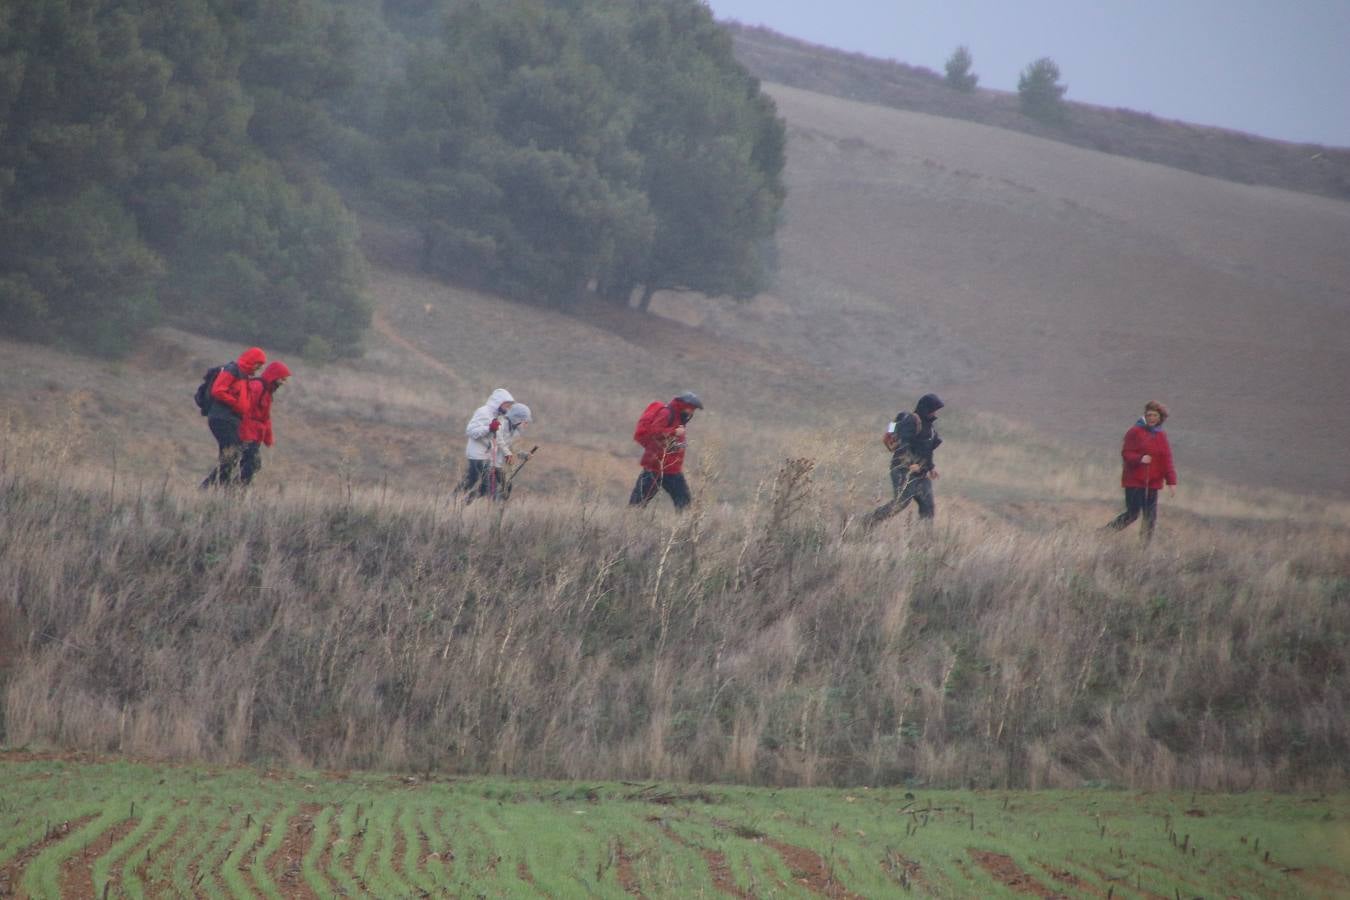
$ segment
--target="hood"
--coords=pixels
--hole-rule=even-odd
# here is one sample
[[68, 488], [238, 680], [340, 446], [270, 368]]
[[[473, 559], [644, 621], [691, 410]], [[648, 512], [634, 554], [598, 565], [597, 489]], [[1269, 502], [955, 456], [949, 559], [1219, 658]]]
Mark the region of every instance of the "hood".
[[251, 376], [266, 360], [266, 356], [263, 350], [257, 347], [250, 347], [241, 354], [237, 360], [237, 364], [240, 370], [243, 374]]
[[492, 391], [485, 405], [491, 408], [495, 413], [504, 402], [514, 402], [514, 398], [510, 392], [503, 388], [497, 388]]
[[273, 361], [264, 368], [260, 377], [265, 386], [271, 390], [275, 390], [276, 382], [282, 378], [290, 377], [292, 373], [288, 366], [284, 362], [278, 361]]
[[506, 414], [506, 420], [508, 424], [513, 430], [525, 424], [532, 422], [532, 416], [530, 408], [522, 403], [515, 403]]
[[945, 404], [940, 399], [935, 393], [929, 393], [922, 396], [918, 401], [915, 407], [916, 414], [922, 418], [926, 419], [934, 413], [943, 408]]

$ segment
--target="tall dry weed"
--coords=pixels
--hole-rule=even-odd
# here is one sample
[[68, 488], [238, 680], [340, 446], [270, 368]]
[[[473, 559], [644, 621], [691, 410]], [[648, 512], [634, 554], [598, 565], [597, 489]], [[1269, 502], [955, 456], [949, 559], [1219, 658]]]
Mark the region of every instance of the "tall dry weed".
[[667, 778], [788, 784], [901, 783], [1062, 786], [1091, 782], [1158, 788], [1343, 787], [1350, 740], [1350, 546], [1345, 525], [1180, 515], [1165, 520], [1153, 545], [1084, 526], [1100, 509], [1068, 516], [1024, 506], [1002, 509], [947, 495], [934, 526], [903, 515], [864, 535], [846, 526], [856, 503], [847, 453], [822, 462], [795, 456], [767, 473], [755, 503], [737, 507], [705, 497], [684, 517], [657, 505], [635, 511], [590, 495], [467, 505], [431, 492], [415, 496], [353, 481], [345, 490], [219, 495], [128, 483], [110, 492], [106, 473], [44, 469], [40, 454], [7, 453], [0, 471], [0, 618], [10, 661], [0, 660], [5, 744], [54, 745], [158, 757], [499, 773], [525, 776]]

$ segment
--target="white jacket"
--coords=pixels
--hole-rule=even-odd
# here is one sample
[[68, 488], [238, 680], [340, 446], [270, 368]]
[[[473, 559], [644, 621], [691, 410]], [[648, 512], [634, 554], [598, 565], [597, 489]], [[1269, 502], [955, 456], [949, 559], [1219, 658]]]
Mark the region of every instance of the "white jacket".
[[[504, 466], [510, 451], [511, 434], [504, 417], [499, 414], [500, 406], [506, 402], [514, 402], [513, 395], [503, 387], [493, 391], [485, 404], [475, 411], [466, 428], [467, 443], [466, 448], [467, 458], [471, 460], [488, 460], [492, 455], [494, 436], [497, 451], [494, 466]], [[494, 435], [489, 429], [492, 421], [500, 418], [499, 430]]]

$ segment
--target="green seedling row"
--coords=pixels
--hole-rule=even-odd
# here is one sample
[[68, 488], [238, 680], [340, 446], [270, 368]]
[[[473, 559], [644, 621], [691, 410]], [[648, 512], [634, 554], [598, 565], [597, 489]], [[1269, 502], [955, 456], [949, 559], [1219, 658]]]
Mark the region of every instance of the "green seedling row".
[[113, 865], [120, 865], [120, 888], [123, 895], [134, 900], [142, 900], [146, 895], [147, 884], [141, 876], [144, 871], [149, 878], [151, 872], [157, 872], [159, 880], [167, 880], [167, 869], [162, 862], [173, 858], [171, 854], [161, 855], [161, 851], [187, 823], [188, 808], [160, 804], [153, 810], [147, 810], [139, 826], [127, 838], [126, 851], [110, 855], [116, 858], [107, 869], [96, 867], [95, 886], [106, 883]]
[[514, 897], [861, 896], [1007, 897], [1041, 895], [1126, 898], [1190, 896], [1350, 897], [1350, 795], [1313, 795], [1148, 793], [1101, 790], [1037, 792], [880, 789], [766, 789], [666, 784], [568, 783], [223, 769], [78, 759], [45, 759], [0, 753], [0, 891], [31, 898], [57, 898], [76, 881], [106, 897]]

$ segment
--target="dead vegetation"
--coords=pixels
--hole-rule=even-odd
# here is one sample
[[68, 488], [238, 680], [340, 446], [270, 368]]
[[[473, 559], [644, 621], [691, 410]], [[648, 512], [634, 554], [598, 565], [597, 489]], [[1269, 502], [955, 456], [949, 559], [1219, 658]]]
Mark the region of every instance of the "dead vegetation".
[[1344, 526], [1187, 519], [1184, 530], [1168, 524], [1151, 547], [1074, 522], [992, 517], [975, 504], [954, 503], [932, 529], [903, 517], [864, 536], [833, 524], [847, 519], [838, 495], [810, 489], [840, 475], [790, 459], [751, 509], [705, 504], [683, 519], [566, 499], [517, 501], [504, 510], [379, 490], [214, 496], [163, 488], [111, 491], [66, 472], [13, 462], [0, 471], [0, 607], [12, 627], [13, 659], [4, 686], [4, 742], [156, 757], [575, 778], [615, 777], [796, 785], [904, 783], [1052, 787], [1094, 782], [1153, 788], [1337, 788], [1345, 783], [1350, 548]]

